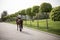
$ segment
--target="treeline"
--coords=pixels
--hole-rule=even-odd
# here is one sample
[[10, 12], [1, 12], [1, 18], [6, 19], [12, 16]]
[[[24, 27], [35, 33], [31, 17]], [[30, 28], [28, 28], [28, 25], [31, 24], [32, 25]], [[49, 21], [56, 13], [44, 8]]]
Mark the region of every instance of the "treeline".
[[48, 19], [49, 18], [53, 20], [54, 21], [60, 21], [60, 6], [53, 8], [52, 9], [52, 5], [49, 3], [43, 3], [39, 6], [33, 6], [32, 8], [22, 9], [24, 10], [19, 10], [19, 11], [14, 13], [14, 14], [2, 16], [1, 19], [4, 21], [14, 21], [18, 15], [22, 15], [20, 16], [24, 15], [24, 16], [28, 15], [30, 18], [31, 19]]

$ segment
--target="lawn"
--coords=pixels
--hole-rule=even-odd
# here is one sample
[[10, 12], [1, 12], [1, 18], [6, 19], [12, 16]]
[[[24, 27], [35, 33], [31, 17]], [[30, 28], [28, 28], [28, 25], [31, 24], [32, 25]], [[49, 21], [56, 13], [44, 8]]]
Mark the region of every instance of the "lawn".
[[[60, 35], [60, 21], [55, 21], [55, 22], [49, 19], [48, 21], [48, 25], [49, 29], [47, 29], [46, 22], [46, 20], [38, 20], [39, 24], [39, 28], [37, 25], [37, 20], [36, 20], [29, 22], [31, 21], [24, 21], [24, 25], [28, 27], [33, 28], [44, 31], [52, 33], [59, 35]], [[15, 25], [15, 21], [11, 22], [9, 23], [14, 23]], [[30, 23], [31, 23], [31, 24], [30, 25]]]

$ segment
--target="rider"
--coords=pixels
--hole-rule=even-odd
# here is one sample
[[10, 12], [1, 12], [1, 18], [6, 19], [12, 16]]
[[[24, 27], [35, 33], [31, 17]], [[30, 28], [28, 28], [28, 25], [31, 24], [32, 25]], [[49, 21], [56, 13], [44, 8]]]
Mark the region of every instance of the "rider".
[[19, 28], [20, 26], [20, 31], [22, 31], [23, 27], [23, 19], [19, 18], [20, 19], [20, 23]]

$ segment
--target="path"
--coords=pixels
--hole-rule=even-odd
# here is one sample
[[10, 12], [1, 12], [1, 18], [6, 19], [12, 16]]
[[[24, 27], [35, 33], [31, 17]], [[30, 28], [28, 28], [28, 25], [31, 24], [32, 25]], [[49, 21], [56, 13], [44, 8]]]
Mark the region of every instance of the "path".
[[4, 23], [0, 23], [0, 40], [60, 40], [60, 36], [56, 36], [43, 32], [36, 30], [35, 30], [28, 28], [24, 28], [22, 32], [16, 30], [16, 25], [7, 23], [2, 22]]

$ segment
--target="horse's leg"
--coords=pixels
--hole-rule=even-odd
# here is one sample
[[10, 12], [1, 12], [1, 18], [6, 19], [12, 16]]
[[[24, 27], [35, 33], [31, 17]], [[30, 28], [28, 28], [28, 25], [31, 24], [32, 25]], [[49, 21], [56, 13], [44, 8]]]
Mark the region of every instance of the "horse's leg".
[[18, 23], [17, 25], [17, 31], [18, 29]]

